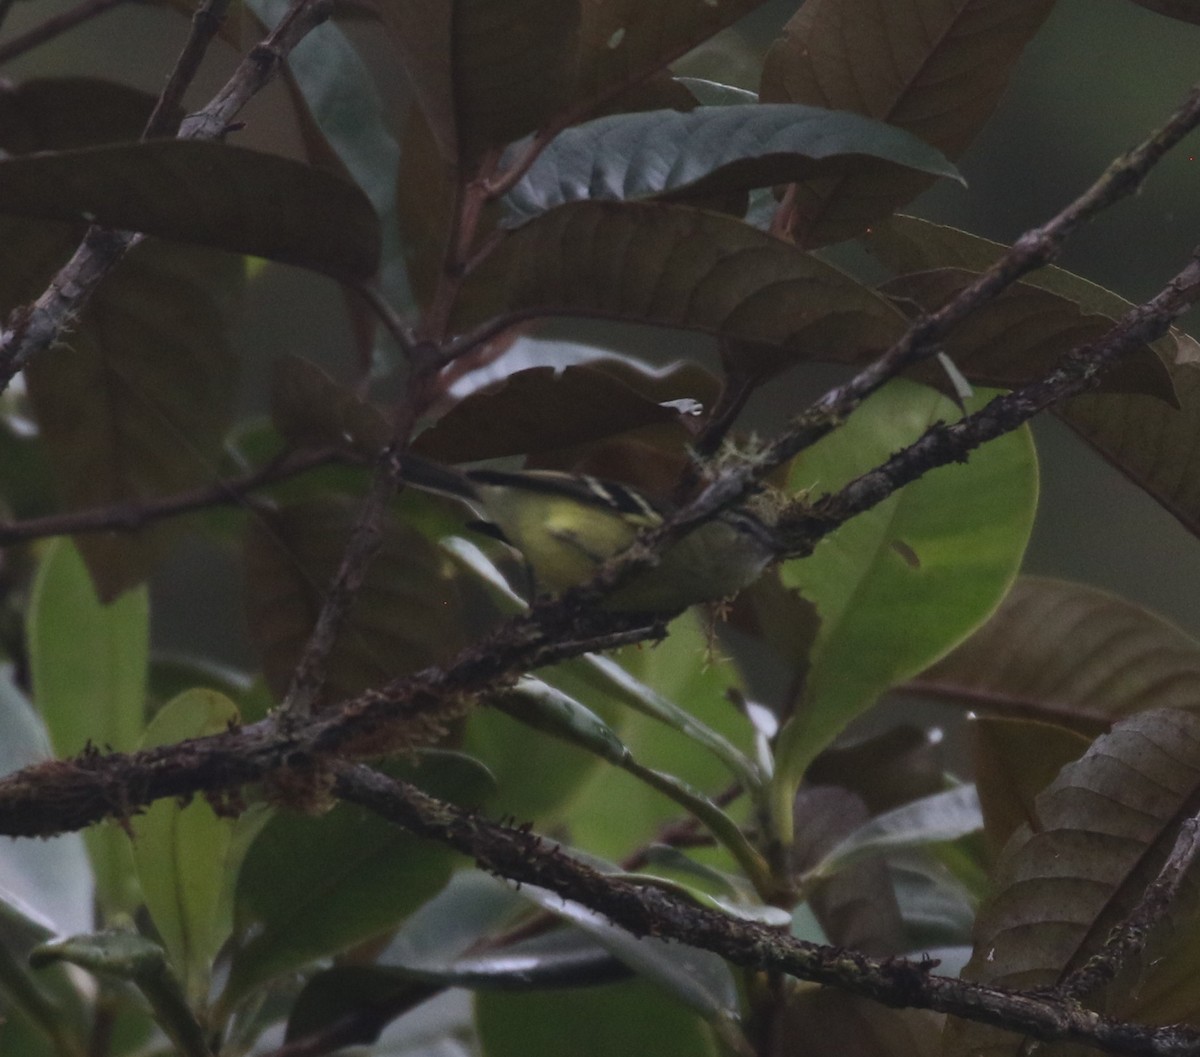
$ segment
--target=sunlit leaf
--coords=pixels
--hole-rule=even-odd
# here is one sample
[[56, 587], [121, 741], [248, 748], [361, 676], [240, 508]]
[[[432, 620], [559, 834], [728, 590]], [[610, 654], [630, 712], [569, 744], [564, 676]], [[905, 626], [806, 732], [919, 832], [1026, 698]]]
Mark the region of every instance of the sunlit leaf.
[[[144, 730], [149, 639], [149, 603], [145, 588], [130, 592], [107, 606], [100, 602], [79, 553], [69, 540], [56, 540], [46, 552], [35, 580], [29, 618], [29, 652], [35, 704], [47, 727], [56, 755], [69, 756], [82, 752], [87, 746], [131, 752]], [[84, 835], [95, 872], [100, 905], [106, 913], [132, 909], [136, 891], [125, 837], [115, 822], [90, 828]], [[71, 931], [85, 931], [95, 924], [89, 919], [84, 928]]]
[[[329, 659], [323, 701], [336, 701], [451, 655], [463, 633], [457, 588], [437, 548], [422, 535], [390, 515], [384, 519], [382, 549], [373, 559]], [[328, 498], [290, 506], [251, 521], [246, 542], [247, 590], [245, 601], [251, 640], [262, 659], [266, 680], [278, 699], [284, 694], [311, 632], [326, 591], [335, 574], [356, 517], [355, 503]]]
[[[889, 5], [886, 17], [882, 17], [874, 0], [818, 0], [804, 4], [765, 58], [760, 96], [764, 102], [792, 102], [857, 112], [899, 126], [956, 160], [990, 116], [1023, 49], [1053, 7], [1053, 0], [1013, 0], [998, 9], [988, 0], [903, 0]], [[790, 233], [803, 246], [815, 246], [851, 237], [887, 215], [928, 187], [929, 177], [897, 175], [880, 167], [819, 186], [798, 188], [790, 213]]]
[[992, 617], [951, 653], [917, 678], [921, 689], [951, 696], [985, 712], [1057, 723], [1090, 735], [1101, 732], [1108, 723], [1136, 712], [1165, 707], [1193, 709], [1200, 698], [1200, 642], [1141, 607], [1091, 586], [1035, 577], [1021, 577]]
[[[1200, 779], [1200, 719], [1190, 713], [1159, 709], [1124, 720], [1061, 774], [1035, 801], [1036, 819], [1018, 830], [1005, 848], [995, 879], [995, 894], [980, 911], [975, 932], [975, 953], [964, 974], [970, 979], [1008, 987], [1048, 988], [1095, 953], [1113, 927], [1132, 909], [1161, 867], [1176, 838], [1179, 824], [1193, 814]], [[1129, 956], [1114, 982], [1085, 998], [1089, 1007], [1119, 1019], [1151, 1023], [1194, 1022], [1200, 1010], [1195, 921], [1196, 889], [1188, 883], [1170, 907], [1165, 920], [1147, 936], [1147, 948]], [[963, 1020], [949, 1023], [947, 1055], [1015, 1055], [1020, 1051], [1021, 1037]], [[1049, 1054], [1068, 1052], [1068, 1047], [1047, 1046]]]
[[[972, 632], [999, 603], [1015, 577], [1031, 528], [1037, 493], [1037, 464], [1027, 431], [1011, 433], [973, 453], [969, 467], [938, 468], [822, 540], [812, 557], [783, 567], [784, 580], [816, 603], [822, 619], [803, 700], [777, 741], [779, 799], [798, 781], [809, 763], [856, 716], [888, 688], [918, 672]], [[847, 423], [798, 459], [792, 471], [794, 485], [831, 491], [877, 464], [936, 422], [959, 417], [952, 404], [922, 387], [895, 382], [864, 404]], [[982, 406], [989, 396], [982, 391], [968, 407]], [[896, 540], [915, 561], [895, 549]]]
[[755, 104], [697, 108], [687, 113], [665, 110], [602, 117], [559, 134], [505, 199], [515, 221], [527, 219], [565, 202], [588, 200], [627, 200], [654, 196], [676, 198], [745, 190], [783, 183], [821, 178], [845, 169], [848, 157], [883, 159], [901, 168], [954, 177], [958, 172], [933, 149], [892, 126], [854, 114], [806, 106]]

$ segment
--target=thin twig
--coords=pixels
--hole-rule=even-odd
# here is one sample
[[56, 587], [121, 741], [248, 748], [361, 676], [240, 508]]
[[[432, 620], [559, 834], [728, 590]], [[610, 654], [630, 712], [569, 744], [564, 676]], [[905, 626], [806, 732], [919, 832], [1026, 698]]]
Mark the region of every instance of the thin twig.
[[143, 140], [172, 134], [177, 131], [173, 116], [182, 103], [187, 89], [194, 79], [210, 44], [218, 32], [226, 16], [229, 0], [203, 0], [193, 16], [189, 35], [148, 120], [142, 135]]
[[123, 502], [106, 506], [9, 522], [0, 522], [0, 546], [47, 537], [105, 532], [131, 532], [158, 521], [217, 506], [241, 505], [248, 494], [322, 466], [349, 461], [343, 453], [329, 450], [290, 454], [250, 473], [189, 491], [155, 499]]
[[1171, 906], [1187, 874], [1200, 855], [1200, 818], [1193, 817], [1183, 821], [1173, 849], [1156, 879], [1146, 889], [1137, 905], [1121, 924], [1113, 929], [1101, 950], [1076, 970], [1064, 978], [1055, 989], [1057, 996], [1078, 1001], [1091, 994], [1115, 978], [1122, 965], [1131, 957], [1142, 950], [1150, 932], [1163, 918]]
[[52, 17], [0, 46], [0, 63], [6, 62], [93, 18], [94, 18], [128, 0], [85, 0], [77, 6]]
[[407, 360], [411, 363], [417, 358], [417, 344], [413, 329], [409, 323], [391, 306], [377, 287], [371, 281], [353, 284], [353, 289], [364, 299], [396, 343]]

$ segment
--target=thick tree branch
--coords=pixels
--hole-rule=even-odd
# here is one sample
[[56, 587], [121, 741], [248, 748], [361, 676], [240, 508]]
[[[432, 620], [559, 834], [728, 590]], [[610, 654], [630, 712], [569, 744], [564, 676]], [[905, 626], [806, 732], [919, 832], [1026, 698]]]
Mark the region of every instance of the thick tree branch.
[[503, 827], [360, 765], [336, 764], [333, 790], [336, 796], [368, 808], [411, 832], [444, 843], [473, 858], [481, 868], [518, 883], [537, 885], [598, 912], [635, 935], [673, 940], [716, 953], [733, 964], [844, 989], [894, 1007], [932, 1009], [1044, 1040], [1082, 1042], [1117, 1054], [1178, 1055], [1200, 1053], [1200, 1033], [1172, 1026], [1146, 1026], [1118, 1022], [1047, 993], [1013, 992], [932, 974], [933, 962], [871, 959], [850, 950], [807, 943], [775, 928], [708, 909], [664, 889], [607, 876], [565, 854], [562, 849], [523, 828]]

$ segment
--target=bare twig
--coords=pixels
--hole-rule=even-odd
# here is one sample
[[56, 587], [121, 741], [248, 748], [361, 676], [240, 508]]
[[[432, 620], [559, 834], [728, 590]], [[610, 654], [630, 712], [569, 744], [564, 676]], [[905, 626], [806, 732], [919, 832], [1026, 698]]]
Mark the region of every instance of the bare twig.
[[0, 63], [8, 61], [52, 39], [56, 36], [106, 12], [128, 0], [85, 0], [77, 6], [54, 16], [0, 46]]
[[412, 327], [389, 303], [376, 286], [368, 281], [353, 285], [353, 290], [363, 298], [395, 341], [406, 359], [411, 363], [417, 358], [417, 344]]
[[216, 506], [241, 505], [250, 493], [321, 466], [347, 461], [345, 454], [329, 450], [290, 454], [248, 474], [171, 496], [138, 501], [128, 501], [107, 506], [4, 523], [0, 521], [0, 546], [52, 536], [118, 531], [133, 532], [150, 523]]
[[176, 131], [172, 115], [181, 106], [185, 92], [194, 79], [209, 45], [218, 32], [226, 16], [229, 0], [203, 0], [193, 16], [191, 29], [183, 48], [147, 122], [142, 138], [147, 139], [169, 135]]
[[1101, 950], [1076, 970], [1063, 979], [1055, 990], [1056, 994], [1064, 998], [1080, 1000], [1111, 981], [1128, 958], [1142, 949], [1150, 932], [1162, 919], [1171, 906], [1187, 873], [1200, 855], [1200, 818], [1192, 817], [1183, 822], [1173, 848], [1155, 881], [1149, 885], [1134, 909], [1119, 926], [1113, 929]]

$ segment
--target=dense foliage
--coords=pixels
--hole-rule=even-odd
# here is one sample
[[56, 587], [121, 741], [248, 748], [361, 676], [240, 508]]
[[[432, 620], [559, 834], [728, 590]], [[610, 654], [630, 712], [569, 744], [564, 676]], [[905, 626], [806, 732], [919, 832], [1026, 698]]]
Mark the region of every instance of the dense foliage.
[[[1036, 1034], [1057, 1054], [1085, 1042], [1124, 1052], [1164, 1052], [1200, 1020], [1191, 818], [1200, 808], [1200, 643], [1147, 610], [1083, 584], [1019, 575], [1038, 502], [1038, 464], [1027, 421], [1051, 412], [1194, 533], [1199, 530], [1200, 347], [1173, 323], [1200, 294], [1196, 261], [1163, 261], [1162, 291], [1140, 306], [1050, 263], [1077, 226], [1136, 188], [1200, 118], [1195, 93], [1070, 206], [1010, 247], [902, 212], [936, 181], [961, 179], [955, 163], [987, 121], [1053, 0], [809, 0], [778, 28], [755, 90], [673, 74], [671, 65], [761, 6], [761, 0], [385, 0], [203, 1], [181, 51], [138, 57], [170, 74], [158, 99], [115, 81], [58, 74], [0, 84], [0, 492], [4, 505], [0, 764], [0, 1050], [21, 1055], [328, 1053], [355, 1043], [389, 1054], [1015, 1055]], [[546, 598], [513, 548], [471, 529], [463, 506], [404, 486], [406, 452], [432, 462], [564, 470], [631, 484], [677, 512], [590, 584]], [[630, 612], [603, 602], [693, 531], [745, 503], [770, 524], [781, 560], [741, 595], [682, 612]], [[316, 273], [339, 291], [343, 344], [273, 356], [268, 412], [246, 411], [248, 302], [278, 263]], [[148, 584], [201, 539], [217, 580], [234, 568], [253, 668], [210, 650], [199, 610], [194, 649], [165, 652]], [[300, 136], [293, 154], [244, 146], [265, 86], [280, 83]], [[114, 5], [88, 3], [0, 44], [7, 61]], [[405, 86], [386, 99], [352, 43], [381, 39]], [[221, 93], [189, 109], [191, 78], [221, 51], [238, 61]], [[967, 736], [945, 742], [936, 728], [886, 704], [947, 702]], [[1159, 0], [1143, 7], [1196, 23], [1200, 6]], [[668, 339], [678, 351], [664, 368], [637, 353]]]

